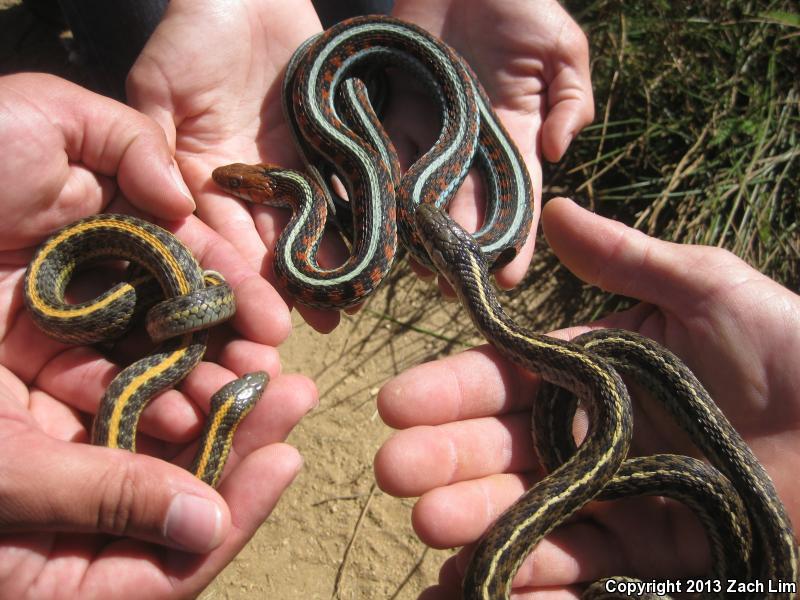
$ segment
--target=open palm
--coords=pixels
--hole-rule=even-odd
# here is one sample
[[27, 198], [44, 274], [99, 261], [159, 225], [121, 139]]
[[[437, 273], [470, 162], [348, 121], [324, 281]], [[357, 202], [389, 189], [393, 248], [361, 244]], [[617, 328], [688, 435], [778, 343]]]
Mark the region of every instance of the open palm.
[[[246, 2], [225, 0], [197, 3], [190, 0], [179, 0], [171, 3], [163, 19], [143, 50], [129, 75], [128, 94], [131, 104], [154, 119], [163, 127], [175, 149], [176, 160], [197, 202], [199, 217], [232, 244], [252, 267], [271, 279], [272, 250], [289, 214], [279, 209], [246, 205], [226, 194], [211, 182], [211, 172], [215, 167], [236, 162], [267, 162], [302, 168], [281, 110], [281, 88], [285, 67], [295, 48], [321, 28], [310, 2]], [[307, 321], [321, 331], [331, 330], [338, 322], [338, 313], [299, 307]]]
[[[186, 597], [197, 593], [230, 561], [268, 515], [301, 465], [297, 451], [280, 442], [317, 399], [313, 384], [304, 377], [281, 376], [276, 347], [290, 332], [289, 312], [277, 293], [219, 236], [190, 214], [193, 204], [184, 191], [160, 127], [141, 114], [54, 77], [38, 75], [0, 77], [0, 145], [12, 151], [0, 165], [0, 200], [5, 216], [0, 226], [0, 451], [0, 597]], [[231, 326], [222, 328], [206, 358], [177, 389], [160, 395], [142, 415], [139, 454], [87, 445], [88, 431], [104, 390], [119, 368], [93, 349], [66, 346], [49, 339], [34, 326], [22, 303], [22, 278], [35, 247], [56, 228], [100, 210], [156, 215], [186, 243], [204, 266], [223, 273], [236, 292], [238, 312]], [[274, 377], [264, 397], [239, 430], [221, 487], [215, 491], [181, 468], [189, 464], [213, 392], [232, 379], [253, 370], [266, 370]]]
[[[393, 15], [424, 27], [455, 48], [472, 67], [488, 94], [493, 106], [522, 153], [532, 177], [537, 207], [541, 196], [541, 158], [556, 162], [561, 158], [575, 135], [592, 120], [594, 111], [589, 69], [588, 45], [584, 33], [556, 1], [531, 2], [524, 0], [489, 2], [481, 0], [451, 0], [432, 2], [421, 0], [397, 0]], [[425, 148], [436, 112], [416, 109], [410, 100], [408, 111], [398, 115], [392, 127], [401, 138], [398, 148], [413, 156], [420, 147]], [[481, 210], [476, 211], [476, 196], [480, 196], [481, 185], [471, 177], [452, 204], [450, 214], [469, 230], [475, 230], [480, 222]], [[528, 243], [516, 260], [496, 274], [498, 285], [509, 288], [519, 283], [527, 270], [531, 259], [538, 215], [537, 209]], [[418, 116], [430, 114], [428, 119]]]
[[[284, 68], [295, 48], [321, 28], [310, 2], [247, 2], [224, 0], [200, 3], [178, 0], [171, 2], [168, 11], [132, 69], [127, 86], [131, 103], [161, 124], [175, 145], [177, 161], [198, 203], [198, 215], [237, 248], [253, 266], [270, 276], [272, 248], [287, 219], [286, 212], [245, 206], [225, 196], [209, 182], [212, 168], [232, 162], [274, 162], [289, 166], [300, 166], [281, 113], [280, 94]], [[520, 146], [533, 174], [537, 200], [541, 190], [538, 137], [545, 115], [543, 145], [546, 158], [558, 160], [578, 130], [591, 120], [593, 112], [586, 41], [581, 31], [555, 1], [535, 11], [525, 4], [465, 2], [454, 11], [448, 2], [398, 2], [394, 14], [428, 28], [462, 51], [484, 82], [504, 122]], [[407, 160], [431, 136], [437, 124], [420, 116], [413, 98], [397, 89], [399, 111], [387, 116], [387, 127]], [[455, 217], [468, 226], [477, 224], [481, 194], [473, 182], [467, 184], [452, 210]], [[508, 288], [519, 282], [533, 254], [532, 234], [524, 252], [497, 275], [500, 284]], [[305, 319], [320, 331], [331, 330], [338, 322], [338, 314], [301, 308]], [[481, 28], [487, 17], [502, 25], [497, 36], [485, 36]]]

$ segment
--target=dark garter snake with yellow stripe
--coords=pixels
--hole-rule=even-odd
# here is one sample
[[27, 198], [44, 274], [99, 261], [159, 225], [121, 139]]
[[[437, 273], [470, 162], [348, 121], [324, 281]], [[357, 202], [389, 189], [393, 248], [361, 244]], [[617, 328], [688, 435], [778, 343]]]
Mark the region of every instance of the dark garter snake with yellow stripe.
[[[489, 100], [472, 71], [451, 48], [421, 28], [386, 16], [367, 16], [346, 20], [304, 43], [290, 60], [284, 80], [283, 105], [287, 122], [306, 167], [305, 173], [265, 164], [253, 165], [235, 164], [217, 168], [212, 178], [224, 189], [244, 201], [291, 207], [294, 214], [278, 240], [274, 263], [276, 275], [292, 297], [304, 304], [326, 308], [345, 308], [360, 303], [376, 289], [391, 268], [398, 236], [414, 258], [428, 265], [427, 255], [416, 237], [413, 219], [415, 207], [423, 203], [446, 207], [474, 163], [486, 181], [488, 206], [482, 227], [474, 235], [493, 269], [512, 261], [527, 238], [532, 220], [533, 194], [525, 162], [495, 114]], [[422, 83], [438, 105], [442, 129], [434, 144], [401, 176], [398, 156], [369, 101], [364, 81], [385, 67], [401, 68]], [[318, 246], [330, 211], [337, 205], [351, 212], [353, 236], [349, 258], [338, 267], [324, 268], [317, 261]], [[348, 201], [337, 203], [328, 183], [332, 174], [338, 175], [346, 190]]]
[[[205, 353], [209, 327], [229, 319], [235, 312], [234, 294], [221, 275], [212, 271], [203, 272], [189, 250], [168, 231], [140, 219], [125, 215], [101, 214], [77, 221], [54, 234], [39, 247], [26, 271], [24, 285], [25, 303], [36, 325], [52, 338], [65, 343], [90, 344], [115, 340], [128, 331], [136, 317], [146, 311], [146, 326], [152, 341], [161, 343], [151, 353], [123, 369], [106, 389], [92, 427], [92, 444], [135, 451], [135, 434], [141, 412], [154, 396], [181, 381], [200, 361]], [[211, 398], [209, 415], [191, 469], [196, 476], [212, 486], [217, 484], [228, 456], [236, 427], [260, 398], [268, 380], [266, 372], [254, 372], [226, 384]], [[128, 260], [136, 273], [130, 280], [118, 284], [89, 301], [71, 304], [64, 299], [67, 286], [76, 270], [107, 260]], [[153, 297], [147, 290], [155, 280], [162, 299]]]
[[[464, 598], [486, 600], [509, 597], [512, 578], [525, 558], [545, 535], [592, 499], [607, 499], [640, 494], [668, 496], [682, 501], [695, 511], [706, 529], [715, 563], [713, 575], [724, 583], [727, 576], [741, 579], [746, 573], [765, 584], [795, 583], [798, 579], [798, 548], [792, 525], [769, 476], [690, 370], [672, 353], [647, 338], [631, 332], [613, 329], [592, 331], [568, 342], [526, 330], [507, 317], [497, 299], [479, 248], [468, 234], [443, 212], [431, 206], [420, 206], [415, 213], [419, 234], [437, 270], [450, 282], [480, 333], [510, 362], [540, 374], [552, 393], [542, 389], [534, 411], [534, 443], [548, 473], [492, 524], [477, 544], [464, 579]], [[664, 405], [711, 464], [686, 457], [667, 455], [627, 458], [632, 426], [630, 399], [618, 371], [646, 387]], [[587, 412], [589, 427], [583, 442], [576, 448], [571, 426], [578, 401]], [[602, 581], [589, 586], [585, 598], [630, 597], [608, 593]], [[789, 585], [769, 598], [796, 598], [796, 586]]]

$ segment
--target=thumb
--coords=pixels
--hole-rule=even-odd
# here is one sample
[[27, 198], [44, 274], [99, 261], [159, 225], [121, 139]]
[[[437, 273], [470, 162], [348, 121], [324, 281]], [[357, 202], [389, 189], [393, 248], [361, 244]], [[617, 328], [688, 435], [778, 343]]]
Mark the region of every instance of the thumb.
[[556, 54], [552, 59], [553, 64], [557, 65], [547, 78], [547, 103], [548, 109], [542, 127], [541, 143], [543, 155], [548, 161], [555, 162], [561, 159], [574, 137], [594, 119], [594, 104], [589, 63], [589, 49], [586, 37], [580, 28], [557, 3], [553, 9], [560, 16], [563, 26], [560, 31]]
[[685, 245], [658, 240], [616, 221], [602, 217], [584, 209], [566, 198], [554, 198], [545, 205], [542, 214], [542, 225], [549, 244], [566, 267], [584, 281], [608, 291], [634, 298], [674, 311], [686, 311], [703, 299], [708, 299], [721, 289], [730, 285], [730, 278], [743, 263], [728, 252], [714, 247]]
[[175, 110], [172, 97], [169, 91], [168, 83], [158, 69], [153, 61], [144, 59], [140, 56], [130, 71], [126, 85], [128, 101], [131, 106], [154, 121], [163, 131], [170, 149], [174, 153], [177, 141], [177, 133], [175, 121]]
[[84, 90], [78, 86], [51, 76], [34, 74], [20, 76], [20, 87], [49, 91], [49, 113], [55, 108], [61, 119], [56, 122], [64, 137], [65, 151], [72, 161], [78, 160], [93, 172], [116, 177], [120, 189], [127, 198], [140, 209], [165, 219], [173, 220], [187, 217], [195, 208], [194, 202], [175, 162], [163, 130], [153, 121], [134, 109], [110, 99]]
[[0, 495], [0, 531], [54, 531], [93, 532], [132, 537], [196, 553], [205, 553], [220, 545], [230, 528], [230, 515], [227, 505], [218, 493], [182, 469], [152, 457], [83, 444], [62, 442], [34, 433], [7, 439], [4, 446], [11, 442], [16, 448], [5, 448], [0, 452], [6, 458], [0, 468], [2, 487]]
[[557, 99], [555, 104], [550, 109], [542, 126], [542, 151], [545, 158], [551, 162], [558, 162], [563, 156], [572, 141], [582, 128], [591, 122], [594, 114], [591, 95], [582, 94], [580, 90], [569, 90], [576, 96], [562, 99]]

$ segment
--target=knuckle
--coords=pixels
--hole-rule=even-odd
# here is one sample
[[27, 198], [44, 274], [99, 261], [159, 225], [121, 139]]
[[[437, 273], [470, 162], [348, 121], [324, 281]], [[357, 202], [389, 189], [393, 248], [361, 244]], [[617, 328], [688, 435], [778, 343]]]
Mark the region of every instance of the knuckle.
[[129, 531], [136, 506], [136, 471], [128, 461], [115, 461], [106, 471], [97, 488], [101, 496], [98, 503], [97, 528], [101, 531], [118, 535], [124, 535]]

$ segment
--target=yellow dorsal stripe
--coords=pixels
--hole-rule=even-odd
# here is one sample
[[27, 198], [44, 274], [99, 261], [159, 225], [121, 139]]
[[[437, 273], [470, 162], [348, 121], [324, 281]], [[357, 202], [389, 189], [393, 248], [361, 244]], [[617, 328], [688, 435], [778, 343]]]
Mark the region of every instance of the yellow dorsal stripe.
[[67, 228], [47, 243], [38, 254], [31, 264], [28, 286], [28, 296], [33, 307], [50, 317], [59, 318], [73, 318], [86, 315], [101, 309], [116, 300], [128, 290], [124, 287], [97, 303], [75, 309], [58, 309], [45, 302], [39, 294], [37, 283], [41, 267], [46, 261], [51, 253], [61, 244], [73, 237], [85, 234], [90, 231], [101, 228], [117, 229], [138, 238], [155, 249], [169, 272], [173, 274], [178, 284], [178, 294], [186, 294], [191, 290], [183, 269], [170, 249], [155, 235], [131, 223], [114, 219], [99, 219]]
[[[533, 338], [525, 335], [508, 327], [504, 320], [496, 315], [492, 315], [493, 321], [497, 324], [508, 334], [523, 341], [527, 344], [556, 350], [560, 353], [582, 361], [586, 363], [586, 354], [577, 352], [561, 345], [551, 344], [540, 338]], [[484, 307], [491, 307], [496, 305], [488, 301], [488, 295], [481, 277], [481, 270], [474, 256], [469, 255], [473, 277], [476, 283], [477, 290]], [[595, 361], [588, 361], [589, 366], [608, 383], [612, 388], [614, 385], [614, 381], [605, 370], [599, 368]]]
[[[196, 476], [201, 477], [205, 470], [211, 457], [211, 453], [214, 445], [214, 441], [217, 437], [220, 426], [235, 402], [235, 395], [230, 395], [215, 414], [213, 420], [209, 423], [208, 432], [203, 441], [204, 444], [201, 455], [196, 468]], [[230, 436], [232, 429], [225, 435]]]
[[[187, 354], [187, 349], [184, 344], [184, 347], [170, 353], [164, 360], [148, 369], [144, 372], [131, 379], [122, 391], [115, 402], [113, 411], [108, 424], [108, 441], [107, 443], [109, 447], [119, 447], [118, 442], [122, 414], [136, 392], [141, 386], [157, 377], [180, 361]], [[143, 405], [139, 410], [144, 409]]]
[[[593, 478], [595, 474], [608, 459], [621, 437], [621, 433], [618, 427], [613, 433], [612, 442], [609, 448], [594, 465], [580, 478], [570, 483], [566, 490], [557, 497], [547, 499], [532, 513], [516, 526], [506, 542], [501, 545], [490, 562], [489, 569], [489, 575], [484, 581], [482, 588], [484, 597], [488, 597], [490, 582], [494, 579], [495, 573], [508, 548], [514, 544], [520, 535], [534, 522], [539, 519], [554, 504], [565, 496], [569, 496], [571, 491], [580, 487]], [[509, 335], [521, 340], [528, 344], [546, 348], [551, 348], [561, 353], [583, 361], [606, 382], [612, 394], [616, 394], [616, 385], [612, 377], [594, 361], [586, 361], [586, 355], [556, 344], [549, 344], [544, 340], [527, 336], [509, 327], [503, 319], [494, 314], [491, 319]], [[470, 267], [482, 305], [487, 308], [497, 305], [488, 301], [488, 294], [484, 284], [485, 280], [481, 276], [482, 272], [474, 256], [470, 255]]]

